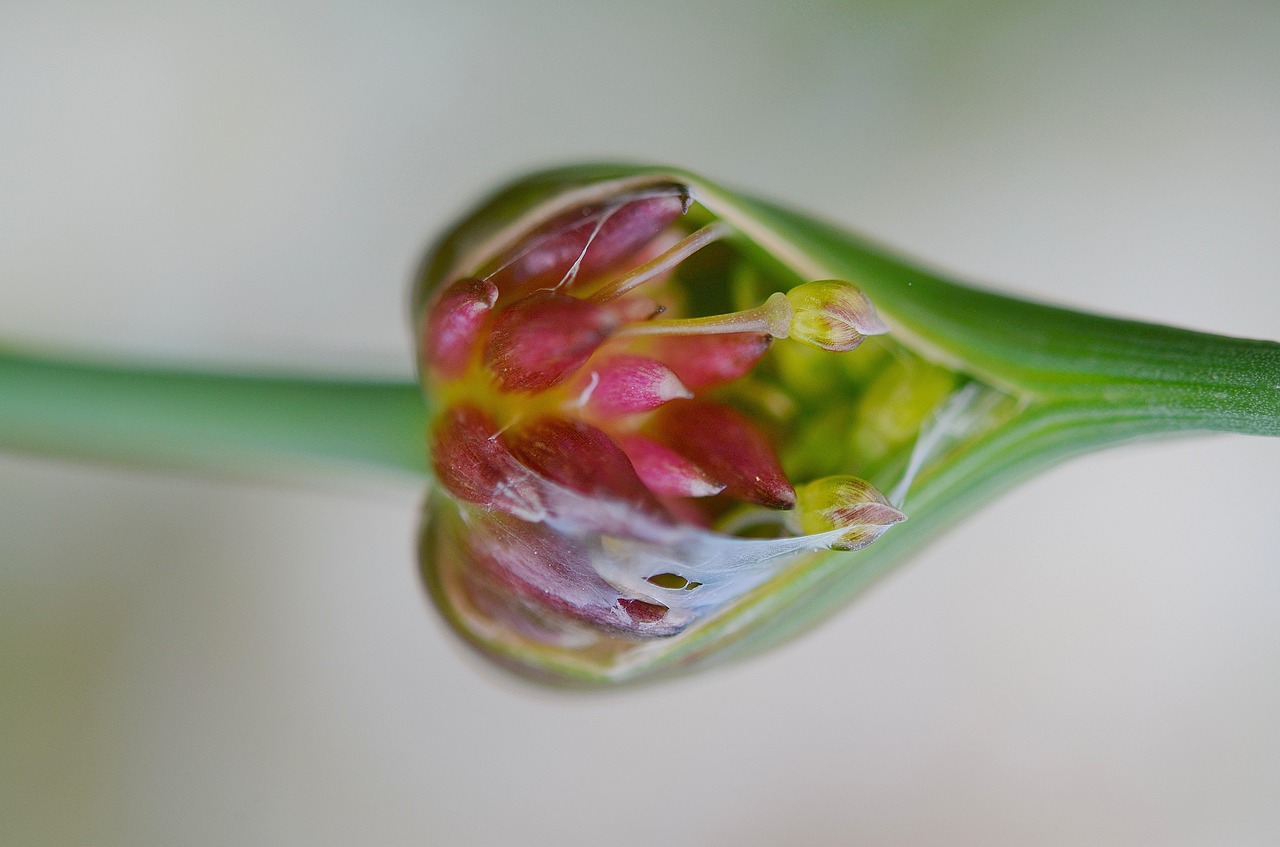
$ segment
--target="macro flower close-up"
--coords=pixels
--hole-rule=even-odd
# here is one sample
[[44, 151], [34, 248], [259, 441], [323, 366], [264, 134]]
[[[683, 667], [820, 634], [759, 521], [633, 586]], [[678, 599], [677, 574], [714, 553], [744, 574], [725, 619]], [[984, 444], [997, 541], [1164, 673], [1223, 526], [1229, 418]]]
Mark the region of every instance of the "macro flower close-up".
[[1268, 845], [1280, 840], [1280, 522], [1275, 521], [1280, 460], [1280, 119], [1280, 5], [1029, 0], [644, 3], [393, 0], [233, 4], [8, 0], [0, 10], [0, 665], [0, 845], [202, 845], [703, 845]]
[[[421, 369], [429, 397], [438, 404], [429, 442], [441, 493], [431, 501], [423, 558], [435, 594], [471, 637], [517, 658], [522, 642], [581, 655], [627, 653], [648, 639], [672, 636], [729, 605], [809, 552], [860, 549], [906, 517], [873, 485], [849, 474], [811, 478], [814, 466], [843, 467], [803, 449], [789, 450], [823, 398], [790, 391], [779, 368], [812, 368], [814, 379], [842, 369], [804, 351], [770, 354], [773, 345], [840, 355], [887, 331], [856, 284], [840, 281], [792, 282], [760, 271], [732, 245], [732, 228], [709, 217], [686, 186], [642, 177], [587, 186], [520, 216], [518, 229], [496, 232], [450, 262], [435, 291], [423, 291]], [[860, 362], [843, 367], [849, 374], [874, 370]]]
[[[605, 165], [536, 174], [499, 192], [444, 237], [425, 262], [414, 298], [421, 374], [431, 417], [428, 441], [437, 488], [426, 507], [420, 560], [433, 597], [456, 630], [491, 659], [525, 676], [556, 684], [610, 684], [680, 671], [777, 642], [776, 634], [820, 618], [938, 528], [978, 506], [989, 493], [1064, 458], [1134, 438], [1197, 430], [1280, 434], [1280, 346], [1096, 316], [986, 292], [914, 267], [836, 229], [662, 168]], [[863, 551], [889, 531], [906, 541]]]

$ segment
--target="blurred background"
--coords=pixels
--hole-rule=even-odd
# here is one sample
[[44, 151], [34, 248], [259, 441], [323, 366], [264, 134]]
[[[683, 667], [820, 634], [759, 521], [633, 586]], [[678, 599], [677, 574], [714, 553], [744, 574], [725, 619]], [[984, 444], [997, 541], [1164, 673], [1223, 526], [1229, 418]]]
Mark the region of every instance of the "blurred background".
[[[462, 652], [422, 599], [413, 553], [420, 492], [395, 481], [333, 479], [285, 484], [169, 475], [0, 456], [0, 842], [16, 845], [970, 844], [1261, 845], [1280, 840], [1280, 442], [1217, 436], [1097, 454], [1045, 475], [992, 504], [818, 631], [760, 659], [660, 687], [612, 695], [557, 697], [498, 678]], [[742, 2], [596, 4], [561, 2], [36, 2], [5, 0], [0, 14], [0, 340], [137, 359], [408, 376], [406, 283], [426, 241], [478, 195], [529, 166], [606, 157], [667, 161], [829, 216], [964, 276], [1062, 302], [1240, 335], [1280, 338], [1280, 6], [1271, 2]]]

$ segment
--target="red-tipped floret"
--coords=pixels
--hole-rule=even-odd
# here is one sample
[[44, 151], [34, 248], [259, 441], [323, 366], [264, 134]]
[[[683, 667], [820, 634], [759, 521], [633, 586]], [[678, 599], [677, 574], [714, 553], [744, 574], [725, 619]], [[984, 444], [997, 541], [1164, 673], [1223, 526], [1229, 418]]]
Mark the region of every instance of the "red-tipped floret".
[[725, 494], [774, 509], [791, 509], [795, 504], [795, 491], [785, 475], [769, 441], [748, 418], [730, 407], [710, 402], [691, 400], [671, 403], [655, 413], [654, 430], [661, 440], [702, 469], [709, 477], [725, 484]]
[[493, 282], [472, 278], [465, 278], [450, 285], [434, 303], [425, 318], [422, 345], [424, 364], [441, 377], [455, 377], [462, 373], [474, 352], [481, 327], [498, 298], [498, 288]]
[[650, 302], [635, 297], [602, 305], [555, 292], [538, 292], [501, 310], [494, 322], [484, 353], [485, 362], [502, 389], [508, 391], [540, 391], [561, 383], [579, 369], [595, 351], [621, 324], [653, 313], [657, 308]]

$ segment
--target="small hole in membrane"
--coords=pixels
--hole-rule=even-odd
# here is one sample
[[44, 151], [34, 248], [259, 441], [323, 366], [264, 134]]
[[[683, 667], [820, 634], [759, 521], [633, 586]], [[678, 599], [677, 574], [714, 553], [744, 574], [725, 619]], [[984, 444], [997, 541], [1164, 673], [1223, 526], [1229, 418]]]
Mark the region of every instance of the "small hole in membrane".
[[692, 590], [700, 587], [702, 583], [688, 580], [674, 573], [664, 573], [651, 576], [646, 578], [646, 581], [658, 587], [675, 590]]

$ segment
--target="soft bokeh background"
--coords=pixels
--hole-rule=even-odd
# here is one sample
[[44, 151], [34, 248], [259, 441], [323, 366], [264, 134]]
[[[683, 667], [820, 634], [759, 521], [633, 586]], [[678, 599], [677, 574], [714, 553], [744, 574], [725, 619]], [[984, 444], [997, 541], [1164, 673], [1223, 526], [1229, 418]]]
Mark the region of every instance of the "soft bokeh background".
[[[424, 603], [412, 559], [419, 491], [371, 480], [290, 485], [187, 478], [13, 457], [0, 458], [0, 842], [16, 845], [967, 844], [1262, 845], [1280, 840], [1280, 442], [1218, 436], [1096, 455], [1044, 476], [990, 506], [818, 632], [756, 661], [641, 692], [589, 697], [551, 696], [506, 683], [464, 656]], [[193, 4], [5, 1], [0, 14], [0, 339], [135, 357], [407, 375], [406, 280], [426, 239], [481, 192], [529, 165], [608, 156], [670, 161], [823, 213], [967, 276], [1070, 303], [1238, 334], [1280, 337], [1280, 6], [1266, 0], [1223, 2], [630, 3], [236, 2]]]

